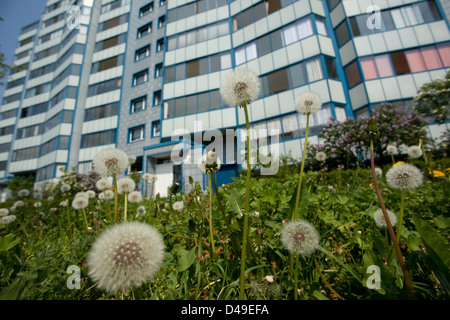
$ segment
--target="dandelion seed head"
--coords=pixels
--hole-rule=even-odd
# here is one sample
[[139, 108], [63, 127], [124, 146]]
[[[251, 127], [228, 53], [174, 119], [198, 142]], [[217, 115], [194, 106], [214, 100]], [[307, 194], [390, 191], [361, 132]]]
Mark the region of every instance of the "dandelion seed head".
[[146, 213], [146, 208], [143, 206], [139, 206], [137, 209], [137, 214], [138, 212], [139, 216], [144, 216], [147, 212]]
[[99, 173], [103, 177], [110, 177], [115, 176], [122, 173], [127, 169], [129, 165], [129, 161], [128, 157], [124, 151], [114, 148], [110, 149], [106, 149], [98, 153], [93, 162], [94, 170]]
[[87, 260], [88, 274], [93, 281], [98, 283], [99, 288], [112, 293], [122, 290], [126, 290], [133, 287], [138, 287], [149, 280], [160, 268], [164, 256], [165, 246], [161, 234], [153, 227], [147, 224], [135, 221], [119, 223], [107, 229], [98, 237], [89, 251]]
[[398, 153], [398, 148], [394, 145], [388, 145], [386, 148], [387, 153], [391, 155], [397, 155]]
[[104, 178], [100, 178], [96, 183], [96, 188], [100, 191], [102, 191], [108, 189], [112, 186], [112, 184], [108, 179]]
[[80, 197], [75, 197], [73, 201], [72, 202], [72, 207], [76, 210], [84, 209], [88, 206], [89, 202], [88, 198], [87, 197], [79, 196]]
[[[382, 209], [379, 209], [375, 211], [373, 217], [376, 225], [381, 228], [387, 228], [387, 225]], [[388, 216], [392, 226], [396, 226], [395, 225], [397, 221], [397, 218], [394, 212], [390, 211], [391, 210], [386, 209], [386, 211], [388, 214]]]
[[313, 254], [319, 246], [319, 242], [320, 238], [318, 233], [314, 226], [305, 220], [300, 220], [298, 219], [287, 222], [284, 226], [281, 233], [281, 241], [284, 247], [291, 253], [295, 255], [299, 255], [308, 256]]
[[322, 103], [319, 95], [315, 93], [311, 92], [306, 92], [304, 93], [299, 95], [296, 99], [296, 108], [299, 113], [304, 114], [311, 114], [315, 113], [321, 109]]
[[9, 210], [6, 208], [0, 208], [0, 217], [7, 216], [9, 214]]
[[117, 190], [120, 195], [134, 191], [136, 185], [134, 180], [128, 177], [123, 177], [117, 181]]
[[183, 210], [184, 209], [184, 205], [183, 201], [178, 201], [172, 204], [174, 205], [172, 206], [174, 210], [179, 211]]
[[37, 208], [41, 207], [41, 202], [36, 202], [32, 205], [36, 208]]
[[6, 225], [12, 222], [16, 219], [16, 216], [14, 215], [9, 215], [5, 216], [2, 216], [0, 222], [1, 220], [1, 224]]
[[252, 71], [245, 69], [238, 69], [240, 70], [233, 71], [224, 81], [220, 89], [220, 93], [227, 104], [231, 106], [241, 106], [249, 104], [259, 95], [260, 91], [260, 83], [258, 78]]
[[143, 197], [141, 193], [142, 192], [137, 191], [133, 191], [128, 194], [128, 199], [130, 203], [138, 203], [142, 201]]
[[408, 155], [412, 158], [417, 159], [415, 158], [420, 158], [422, 155], [422, 149], [417, 146], [410, 146], [408, 149]]
[[421, 171], [415, 166], [407, 163], [405, 163], [394, 166], [387, 171], [386, 176], [386, 181], [391, 188], [409, 190], [417, 188], [423, 183], [423, 175]]
[[94, 198], [96, 195], [95, 191], [91, 190], [87, 190], [89, 191], [86, 191], [86, 196], [87, 194], [88, 198]]
[[381, 176], [383, 175], [383, 173], [382, 169], [381, 169], [377, 167], [376, 169], [375, 167], [375, 172], [378, 177], [378, 175]]
[[71, 190], [71, 186], [68, 184], [65, 183], [61, 185], [60, 190], [60, 191], [64, 193], [65, 192], [67, 192]]
[[20, 197], [26, 197], [30, 195], [30, 191], [26, 189], [22, 189], [18, 191], [17, 195]]
[[317, 161], [318, 161], [322, 162], [326, 160], [326, 153], [321, 151], [320, 151], [318, 152], [317, 152], [315, 157]]

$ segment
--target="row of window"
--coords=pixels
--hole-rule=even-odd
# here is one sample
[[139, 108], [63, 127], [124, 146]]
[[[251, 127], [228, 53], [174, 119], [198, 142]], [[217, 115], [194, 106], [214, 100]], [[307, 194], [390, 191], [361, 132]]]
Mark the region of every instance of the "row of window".
[[58, 136], [39, 146], [31, 147], [12, 151], [11, 162], [22, 161], [37, 158], [45, 155], [58, 149], [65, 150], [69, 149], [69, 144], [70, 136]]
[[[145, 138], [145, 125], [141, 125], [128, 129], [128, 142], [130, 143], [134, 142], [143, 141]], [[160, 124], [160, 120], [156, 120], [158, 121], [153, 121], [151, 124], [151, 138], [159, 137], [161, 132], [160, 131], [161, 127]]]
[[2, 127], [0, 129], [0, 136], [3, 136], [8, 135], [13, 133], [14, 129], [14, 125], [10, 125], [12, 126]]
[[[130, 113], [134, 113], [148, 109], [147, 108], [148, 104], [147, 100], [147, 96], [144, 96], [133, 99], [130, 104]], [[161, 92], [160, 90], [153, 92], [153, 106], [158, 106], [161, 102]]]
[[225, 35], [229, 35], [229, 25], [227, 20], [223, 20], [203, 27], [176, 34], [172, 36], [168, 37], [168, 43], [167, 50], [172, 50], [180, 48], [212, 39]]
[[199, 59], [193, 60], [165, 68], [165, 83], [184, 79], [218, 71], [222, 69], [230, 67], [230, 53], [226, 52], [228, 53], [223, 53], [209, 56]]
[[20, 118], [24, 118], [32, 116], [46, 112], [48, 109], [48, 102], [46, 102], [38, 104], [25, 108], [22, 109], [21, 112]]
[[91, 85], [88, 88], [88, 97], [101, 94], [115, 90], [120, 89], [121, 85], [121, 77], [117, 77], [119, 78], [116, 78], [105, 81]]
[[[313, 58], [297, 64], [284, 68], [275, 71], [260, 77], [263, 96], [267, 96], [300, 86], [315, 81], [325, 78], [321, 58]], [[218, 90], [192, 95], [164, 101], [164, 118], [168, 118], [198, 113], [227, 106], [223, 101]], [[337, 77], [334, 59], [325, 58], [328, 77], [336, 78]]]
[[[374, 21], [374, 27], [369, 23], [370, 29], [368, 26], [368, 20], [371, 14], [366, 14], [355, 16], [350, 18], [350, 24], [353, 32], [353, 36], [367, 35], [369, 34], [403, 28], [420, 24], [436, 21], [441, 19], [439, 12], [435, 5], [434, 1], [427, 1], [392, 9], [384, 10], [379, 13], [379, 21]], [[375, 24], [379, 22], [379, 26]]]
[[11, 81], [7, 83], [6, 89], [10, 89], [24, 84], [25, 82], [25, 77]]
[[[153, 1], [145, 5], [139, 9], [139, 18], [141, 18], [153, 12], [154, 6], [154, 5]], [[166, 4], [166, 0], [160, 0], [159, 3], [160, 7], [164, 6]]]
[[101, 14], [107, 13], [108, 12], [126, 5], [130, 3], [132, 1], [130, 0], [116, 0], [104, 5], [102, 5], [101, 10]]
[[[367, 57], [360, 59], [361, 69], [365, 80], [387, 77], [442, 68], [445, 67], [450, 67], [450, 42], [435, 46], [429, 46], [411, 50], [391, 52], [391, 53]], [[351, 87], [361, 82], [362, 80], [356, 61], [345, 68], [350, 88]]]
[[124, 63], [124, 55], [122, 54], [117, 56], [116, 56], [96, 62], [92, 64], [91, 70], [91, 74], [94, 73], [100, 72], [108, 69], [123, 65]]
[[[239, 65], [262, 56], [266, 54], [310, 36], [315, 34], [312, 17], [307, 17], [280, 29], [273, 31], [270, 33], [251, 42], [245, 44], [235, 49], [235, 61], [236, 65]], [[316, 27], [319, 34], [327, 35], [324, 20], [318, 17], [315, 17]]]
[[245, 27], [259, 20], [272, 13], [297, 1], [298, 0], [265, 0], [241, 12], [234, 16], [232, 20], [233, 26], [233, 31], [236, 31]]
[[[377, 20], [379, 17], [379, 25], [371, 20], [374, 20], [366, 14], [356, 16], [349, 19], [351, 28], [354, 36], [358, 36], [381, 32], [403, 28], [429, 22], [432, 22], [441, 19], [440, 15], [435, 5], [434, 1], [426, 1], [406, 6], [404, 6], [399, 8], [384, 10], [378, 13]], [[341, 46], [351, 39], [350, 31], [345, 20], [335, 30], [339, 46]]]
[[99, 24], [97, 32], [101, 32], [112, 28], [123, 24], [128, 23], [129, 19], [129, 13], [122, 15], [106, 21]]
[[122, 34], [117, 35], [104, 40], [100, 41], [95, 44], [94, 52], [97, 52], [103, 50], [122, 44], [126, 42], [126, 33], [122, 33]]
[[119, 106], [118, 102], [114, 102], [109, 104], [96, 107], [87, 109], [85, 110], [85, 114], [84, 121], [90, 121], [118, 115], [118, 112]]
[[196, 1], [175, 8], [168, 11], [168, 23], [172, 22], [186, 18], [212, 9], [227, 5], [227, 0], [202, 0]]

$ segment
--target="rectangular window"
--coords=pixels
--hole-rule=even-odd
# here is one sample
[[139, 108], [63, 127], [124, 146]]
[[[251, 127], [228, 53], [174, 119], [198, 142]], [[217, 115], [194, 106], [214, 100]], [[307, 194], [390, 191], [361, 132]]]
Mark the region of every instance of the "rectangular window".
[[157, 42], [156, 52], [160, 52], [160, 51], [164, 50], [164, 39], [162, 38], [160, 39], [158, 39]]
[[135, 61], [139, 61], [149, 56], [150, 56], [150, 45], [148, 45], [144, 47], [137, 50], [136, 49], [135, 57]]
[[0, 128], [0, 136], [4, 136], [7, 135], [12, 134], [14, 130], [14, 126], [7, 126], [9, 127], [4, 127]]
[[397, 52], [393, 52], [390, 54], [393, 66], [394, 66], [396, 74], [399, 75], [410, 73], [410, 70], [408, 65], [407, 60], [403, 51], [399, 51]]
[[357, 62], [355, 61], [346, 67], [345, 70], [349, 86], [350, 87], [351, 87], [361, 82], [361, 77], [359, 71]]
[[143, 97], [138, 98], [131, 101], [131, 113], [134, 113], [145, 110], [147, 105], [147, 96], [143, 96]]
[[159, 90], [157, 91], [155, 91], [153, 95], [153, 106], [156, 106], [161, 104], [161, 91]]
[[159, 137], [161, 132], [160, 129], [161, 129], [160, 126], [160, 122], [159, 120], [157, 121], [152, 122], [152, 138], [157, 137]]
[[82, 135], [81, 144], [81, 148], [88, 148], [97, 146], [110, 144], [114, 144], [116, 139], [116, 129], [111, 129], [113, 130], [110, 130]]
[[162, 16], [158, 18], [158, 28], [160, 28], [164, 27], [165, 23], [165, 16]]
[[269, 90], [269, 94], [273, 94], [284, 91], [288, 89], [289, 89], [289, 83], [287, 69], [281, 69], [271, 73], [267, 76], [268, 78]]
[[94, 120], [101, 119], [118, 115], [118, 102], [114, 102], [109, 104], [96, 107], [87, 109], [85, 110], [85, 114], [84, 121], [90, 121]]
[[[13, 162], [27, 160], [40, 157], [39, 156], [39, 152], [40, 148], [41, 147], [37, 146], [36, 147], [32, 147], [13, 151], [11, 161]], [[9, 143], [8, 145], [8, 151], [9, 149]]]
[[341, 46], [345, 43], [350, 39], [350, 36], [346, 21], [344, 19], [344, 22], [339, 26], [335, 29], [338, 42], [339, 46]]
[[144, 125], [142, 125], [137, 127], [131, 128], [129, 130], [129, 142], [134, 142], [144, 140], [144, 133], [145, 129]]
[[148, 81], [148, 70], [145, 70], [133, 75], [133, 86], [135, 86], [139, 85]]
[[151, 22], [139, 28], [138, 31], [137, 38], [141, 38], [151, 33], [152, 31], [152, 24]]
[[117, 78], [111, 79], [106, 81], [94, 84], [89, 86], [88, 91], [88, 97], [101, 94], [115, 90], [120, 89], [121, 83], [121, 78], [119, 77]]
[[163, 72], [163, 67], [162, 63], [160, 63], [155, 65], [155, 73], [154, 77], [157, 78], [161, 77]]
[[145, 16], [152, 12], [153, 12], [153, 2], [150, 3], [140, 8], [139, 12], [139, 16], [140, 18]]
[[197, 76], [199, 75], [199, 60], [191, 60], [193, 61], [188, 61], [186, 64], [186, 76], [187, 78]]

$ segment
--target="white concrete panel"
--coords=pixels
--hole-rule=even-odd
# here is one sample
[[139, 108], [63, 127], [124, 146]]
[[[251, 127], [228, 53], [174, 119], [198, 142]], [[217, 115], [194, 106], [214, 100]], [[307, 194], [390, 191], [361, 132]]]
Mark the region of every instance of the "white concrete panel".
[[260, 70], [262, 74], [272, 71], [274, 68], [273, 63], [272, 54], [269, 54], [265, 55], [259, 59], [260, 65]]
[[365, 88], [363, 82], [350, 90], [349, 91], [350, 100], [352, 105], [353, 110], [354, 110], [364, 105], [368, 104], [367, 96]]
[[251, 122], [258, 121], [263, 119], [267, 116], [265, 116], [264, 99], [259, 99], [257, 100], [252, 102], [250, 106], [249, 107], [249, 117]]
[[171, 65], [175, 64], [175, 52], [176, 51], [172, 50], [167, 52], [166, 51], [164, 59], [164, 63], [166, 67]]
[[189, 115], [184, 117], [184, 124], [183, 128], [184, 128], [190, 132], [194, 132], [194, 126], [196, 119], [197, 118], [195, 114], [191, 115]]
[[221, 110], [215, 110], [210, 112], [210, 116], [209, 121], [210, 119], [209, 128], [210, 129], [215, 129], [222, 128], [222, 123]]
[[431, 31], [428, 25], [427, 24], [423, 24], [423, 25], [416, 26], [413, 28], [415, 32], [417, 39], [420, 45], [425, 45], [433, 43], [434, 41]]
[[384, 32], [383, 35], [384, 36], [386, 45], [389, 51], [393, 51], [402, 49], [402, 43], [400, 39], [400, 36], [397, 30], [393, 30], [393, 31]]
[[252, 24], [243, 29], [244, 37], [244, 42], [249, 42], [255, 39], [256, 37], [256, 33], [255, 26], [256, 25]]
[[322, 80], [310, 84], [310, 91], [315, 92], [321, 97], [322, 103], [326, 103], [330, 101], [330, 97], [329, 93], [327, 80]]
[[431, 79], [428, 72], [423, 72], [414, 74], [413, 75], [416, 85], [416, 87], [419, 88], [424, 84], [431, 81]]
[[400, 39], [403, 45], [403, 48], [408, 48], [416, 46], [420, 45], [419, 44], [416, 37], [414, 30], [411, 26], [410, 28], [406, 28], [400, 29], [398, 30]]
[[270, 117], [275, 116], [280, 114], [279, 102], [278, 101], [277, 95], [273, 95], [268, 97], [267, 96], [264, 100], [265, 110], [266, 117]]
[[285, 48], [281, 48], [274, 52], [273, 53], [274, 69], [277, 69], [287, 65], [288, 64], [287, 53]]
[[188, 95], [193, 94], [197, 92], [197, 81], [195, 77], [193, 77], [185, 80], [185, 87], [186, 95]]
[[223, 108], [225, 109], [221, 109], [222, 116], [221, 114], [221, 116], [223, 124], [223, 127], [232, 127], [236, 126], [236, 115], [235, 108]]
[[174, 97], [174, 90], [175, 82], [173, 82], [165, 84], [163, 90], [164, 94], [164, 99], [170, 99]]
[[208, 89], [208, 74], [196, 77], [197, 81], [197, 90], [198, 92], [207, 91]]
[[373, 54], [376, 54], [381, 53], [387, 51], [386, 42], [385, 44], [384, 38], [382, 34], [372, 34], [374, 35], [369, 35], [369, 42], [370, 42]]
[[430, 24], [429, 25], [430, 28], [435, 41], [436, 42], [446, 41], [450, 40], [450, 33], [445, 21], [441, 20]]
[[403, 76], [398, 76], [397, 79], [400, 89], [401, 94], [403, 98], [409, 98], [415, 96], [417, 93], [417, 89], [412, 75], [401, 75]]
[[206, 52], [206, 42], [204, 42], [197, 45], [193, 45], [186, 47], [185, 56], [185, 60], [187, 61], [192, 60], [196, 58], [198, 53], [197, 52], [197, 48], [201, 48], [202, 50], [203, 51], [201, 53], [205, 54]]
[[384, 94], [383, 87], [380, 80], [372, 80], [370, 81], [366, 81], [365, 83], [368, 97], [370, 102], [376, 102], [385, 101], [386, 99]]
[[288, 60], [289, 64], [290, 64], [303, 60], [303, 55], [302, 48], [300, 42], [295, 42], [297, 43], [290, 44], [290, 45], [286, 47]]
[[347, 103], [346, 100], [344, 91], [343, 86], [341, 82], [332, 80], [328, 80], [328, 84], [331, 95], [331, 100], [335, 101], [333, 102], [343, 103]]
[[205, 43], [207, 47], [207, 54], [210, 55], [214, 54], [218, 52], [219, 52], [219, 39], [215, 38], [217, 39], [212, 39], [206, 42]]
[[293, 5], [296, 18], [298, 19], [305, 16], [311, 12], [311, 9], [310, 4], [308, 0], [302, 0], [300, 1], [294, 2], [294, 4]]
[[282, 26], [282, 22], [279, 10], [277, 11], [271, 14], [267, 17], [268, 21], [269, 30], [274, 30]]
[[197, 122], [200, 122], [201, 125], [196, 129], [199, 130], [201, 129], [203, 131], [208, 129], [210, 125], [209, 122], [209, 118], [210, 112], [205, 112], [201, 113], [198, 113], [197, 116]]
[[291, 112], [296, 110], [295, 107], [295, 103], [294, 94], [292, 90], [288, 90], [283, 92], [282, 92], [277, 95], [278, 97], [279, 104], [280, 114], [283, 114]]
[[[335, 53], [332, 41], [330, 38], [320, 35], [318, 35], [318, 38], [320, 46], [320, 51], [324, 54], [334, 57], [335, 57]], [[348, 42], [351, 43], [351, 42], [352, 41]]]
[[[268, 27], [267, 18], [263, 18], [255, 22], [256, 36], [257, 37], [261, 36], [267, 33], [268, 31]], [[236, 44], [234, 44], [234, 37], [233, 39], [233, 43], [236, 47]]]
[[381, 79], [382, 86], [384, 90], [386, 100], [394, 100], [401, 99], [402, 97], [398, 84], [395, 77], [391, 77], [389, 78]]
[[330, 15], [331, 20], [333, 28], [335, 28], [341, 21], [345, 19], [345, 13], [342, 5], [337, 5], [333, 10]]
[[358, 1], [356, 0], [346, 0], [342, 2], [344, 7], [345, 12], [348, 17], [357, 15], [361, 13], [361, 11], [358, 5]]
[[357, 55], [361, 57], [362, 56], [370, 55], [373, 53], [372, 50], [368, 36], [364, 36], [362, 37], [357, 37], [353, 39], [354, 44]]
[[301, 41], [302, 49], [303, 54], [305, 59], [316, 55], [320, 53], [320, 50], [318, 41], [317, 36], [313, 36], [305, 39]]

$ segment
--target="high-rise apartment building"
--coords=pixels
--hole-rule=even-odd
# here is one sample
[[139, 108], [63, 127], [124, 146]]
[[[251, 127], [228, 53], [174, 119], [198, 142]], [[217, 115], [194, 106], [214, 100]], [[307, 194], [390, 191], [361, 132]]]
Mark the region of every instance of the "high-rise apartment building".
[[[116, 147], [137, 158], [133, 170], [158, 174], [159, 178], [154, 190], [164, 195], [169, 185], [176, 181], [186, 188], [189, 175], [205, 187], [207, 179], [193, 162], [194, 151], [201, 151], [211, 143], [222, 147], [222, 167], [218, 176], [219, 184], [228, 182], [238, 171], [243, 150], [241, 142], [245, 127], [244, 111], [224, 102], [218, 89], [232, 69], [247, 68], [256, 73], [261, 81], [261, 95], [248, 108], [252, 129], [278, 129], [279, 133], [269, 138], [269, 144], [276, 146], [280, 154], [289, 154], [300, 159], [306, 127], [305, 118], [295, 111], [295, 97], [306, 90], [319, 93], [324, 104], [320, 112], [311, 118], [311, 143], [318, 143], [317, 134], [331, 117], [339, 120], [368, 115], [371, 109], [384, 102], [395, 102], [407, 109], [411, 108], [418, 88], [427, 82], [444, 77], [450, 66], [449, 2], [442, 0], [246, 0], [242, 1], [230, 0], [48, 0], [46, 9], [40, 20], [23, 28], [18, 40], [14, 63], [28, 69], [10, 74], [0, 110], [0, 178], [5, 186], [13, 176], [34, 174], [37, 184], [58, 177], [60, 167], [75, 168], [81, 172], [91, 170], [94, 156], [103, 148]], [[428, 126], [430, 135], [436, 139], [448, 128], [448, 124]], [[220, 137], [211, 138], [211, 131], [220, 129]], [[173, 161], [181, 152], [184, 162]]]

